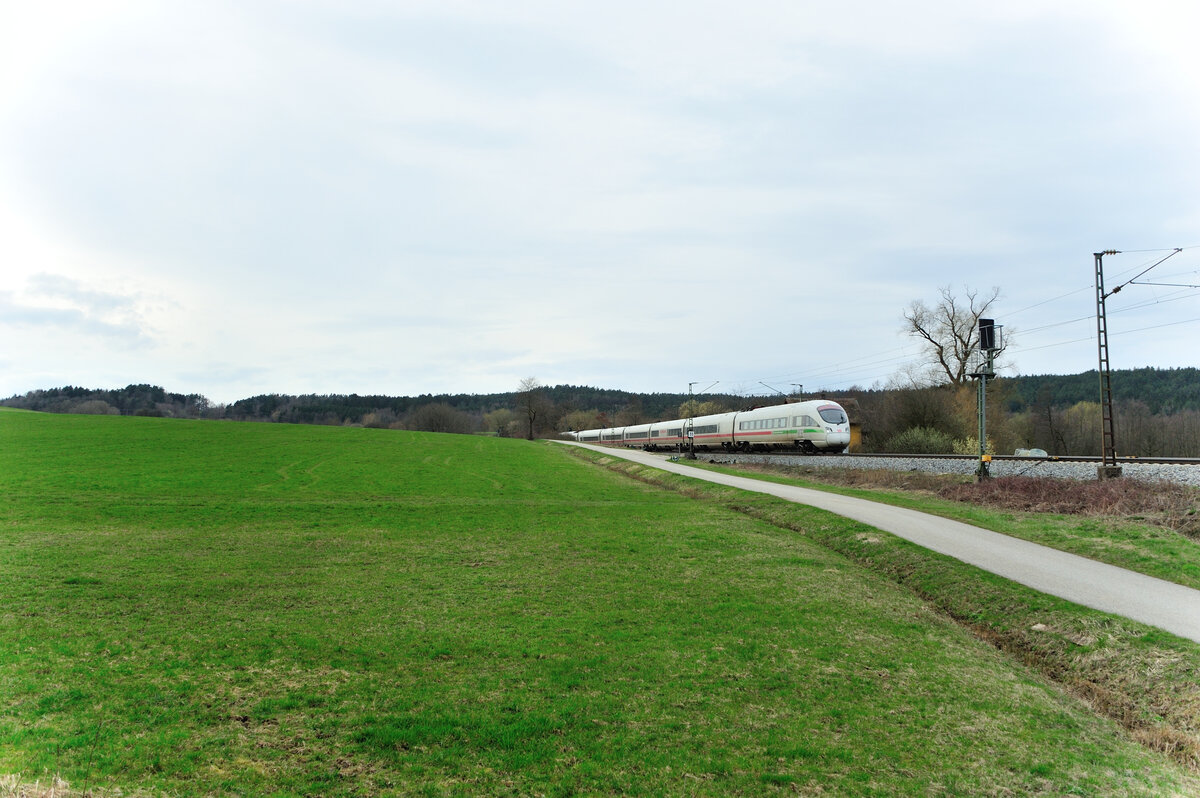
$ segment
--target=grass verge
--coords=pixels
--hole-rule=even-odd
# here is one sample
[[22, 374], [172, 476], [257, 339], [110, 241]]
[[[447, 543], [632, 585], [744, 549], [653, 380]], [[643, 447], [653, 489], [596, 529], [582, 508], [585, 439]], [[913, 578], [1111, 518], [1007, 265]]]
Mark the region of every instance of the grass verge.
[[1135, 480], [1118, 480], [1081, 482], [1029, 477], [1002, 477], [979, 484], [960, 476], [832, 468], [746, 465], [735, 467], [699, 462], [697, 467], [839, 493], [946, 517], [1170, 581], [1200, 590], [1200, 540], [1195, 531], [1200, 507], [1200, 490], [1170, 483], [1148, 483]]
[[[1087, 609], [1024, 587], [874, 529], [831, 516], [820, 522], [813, 521], [815, 510], [776, 499], [679, 476], [584, 450], [573, 449], [576, 455], [640, 480], [708, 501], [794, 531], [910, 589], [972, 633], [1045, 675], [1130, 731], [1135, 739], [1194, 770], [1200, 768], [1200, 645], [1129, 620]], [[974, 506], [965, 509], [938, 497], [842, 489], [846, 493], [866, 498], [880, 497], [900, 505], [948, 516], [1005, 531], [1011, 522], [1007, 515]], [[1043, 522], [1031, 513], [1020, 519], [1021, 537], [1049, 544], [1071, 538], [1069, 520], [1055, 516]], [[1150, 553], [1135, 560], [1162, 562], [1163, 550], [1150, 544]], [[776, 475], [771, 478], [811, 487], [821, 486]], [[1044, 524], [1054, 529], [1054, 535], [1037, 534]], [[1095, 540], [1095, 530], [1089, 529], [1084, 537]], [[724, 471], [744, 473], [741, 469], [720, 468]]]

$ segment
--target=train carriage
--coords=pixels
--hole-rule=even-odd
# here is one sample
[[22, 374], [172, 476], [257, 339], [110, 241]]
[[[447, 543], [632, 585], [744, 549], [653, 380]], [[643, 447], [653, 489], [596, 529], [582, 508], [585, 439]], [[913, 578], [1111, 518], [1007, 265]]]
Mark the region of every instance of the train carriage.
[[645, 448], [649, 446], [651, 440], [650, 436], [651, 424], [643, 424], [625, 427], [623, 431], [624, 446], [632, 448]]
[[630, 448], [657, 449], [682, 449], [691, 446], [702, 450], [723, 449], [747, 451], [751, 450], [794, 449], [811, 452], [842, 452], [850, 443], [850, 429], [847, 414], [838, 403], [826, 400], [813, 400], [703, 416], [573, 433], [576, 440]]
[[827, 401], [812, 401], [785, 405], [760, 408], [736, 414], [732, 447], [743, 450], [769, 448], [799, 448], [809, 450], [843, 450], [849, 442], [849, 424], [847, 415], [840, 405]]
[[650, 449], [669, 448], [678, 448], [684, 445], [687, 440], [684, 420], [672, 420], [674, 421], [657, 422], [652, 425]]

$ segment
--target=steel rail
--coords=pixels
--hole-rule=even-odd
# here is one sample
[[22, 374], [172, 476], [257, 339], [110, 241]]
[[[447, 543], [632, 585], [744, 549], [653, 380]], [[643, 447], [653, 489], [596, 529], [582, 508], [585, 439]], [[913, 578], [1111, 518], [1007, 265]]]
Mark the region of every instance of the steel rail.
[[[765, 451], [743, 450], [729, 450], [722, 448], [702, 450], [703, 454], [727, 456], [752, 456], [807, 457], [817, 459], [897, 459], [970, 461], [978, 459], [978, 455], [943, 454], [865, 453], [815, 453], [799, 449], [773, 449]], [[1103, 464], [1104, 458], [1100, 456], [1049, 455], [1045, 456], [1010, 455], [992, 455], [992, 461], [1043, 462], [1088, 463]], [[1119, 456], [1116, 462], [1125, 464], [1200, 465], [1200, 458], [1159, 457], [1153, 456]], [[606, 448], [642, 450], [642, 447], [615, 446], [607, 444], [599, 444]], [[664, 447], [658, 453], [669, 453], [675, 450]]]
[[[710, 450], [708, 454], [736, 455], [775, 456], [850, 459], [898, 459], [971, 461], [979, 459], [977, 455], [941, 454], [862, 453], [824, 454], [812, 454], [797, 450], [780, 450], [757, 452]], [[1076, 456], [1064, 455], [1058, 456], [992, 455], [992, 461], [1099, 463], [1104, 462], [1104, 458], [1099, 456]], [[1200, 458], [1150, 457], [1122, 456], [1117, 458], [1118, 463], [1135, 464], [1200, 465]]]

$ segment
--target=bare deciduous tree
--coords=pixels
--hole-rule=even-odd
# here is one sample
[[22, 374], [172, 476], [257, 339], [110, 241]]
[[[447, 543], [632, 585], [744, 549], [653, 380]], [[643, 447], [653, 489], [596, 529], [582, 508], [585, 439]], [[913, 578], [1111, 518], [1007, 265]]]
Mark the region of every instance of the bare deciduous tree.
[[645, 422], [647, 418], [642, 406], [641, 397], [635, 397], [632, 401], [623, 407], [616, 415], [616, 425], [621, 426], [628, 426], [641, 424]]
[[534, 440], [536, 423], [549, 409], [549, 400], [543, 392], [541, 383], [534, 377], [528, 377], [520, 381], [517, 394], [517, 411], [527, 419], [527, 440]]
[[967, 384], [970, 379], [968, 365], [972, 352], [978, 345], [978, 323], [1000, 296], [1000, 289], [994, 286], [987, 295], [964, 287], [964, 295], [960, 298], [953, 293], [950, 286], [939, 289], [940, 300], [931, 308], [922, 301], [914, 301], [904, 313], [905, 332], [923, 341], [927, 361], [908, 373], [909, 379], [916, 384], [930, 384], [949, 383], [955, 385]]
[[598, 410], [576, 410], [565, 414], [560, 420], [560, 428], [565, 430], [576, 431], [601, 428], [607, 426], [606, 419], [602, 419]]

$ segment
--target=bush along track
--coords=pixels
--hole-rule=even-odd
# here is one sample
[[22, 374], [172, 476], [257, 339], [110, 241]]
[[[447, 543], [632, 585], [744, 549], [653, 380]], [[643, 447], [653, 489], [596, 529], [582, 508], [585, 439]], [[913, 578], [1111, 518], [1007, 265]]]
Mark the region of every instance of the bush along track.
[[873, 528], [821, 510], [673, 474], [592, 451], [569, 447], [571, 454], [641, 481], [720, 505], [795, 532], [909, 588], [942, 613], [1086, 702], [1091, 708], [1119, 723], [1139, 742], [1200, 773], [1200, 646], [1149, 626], [1087, 608], [1030, 589]]

